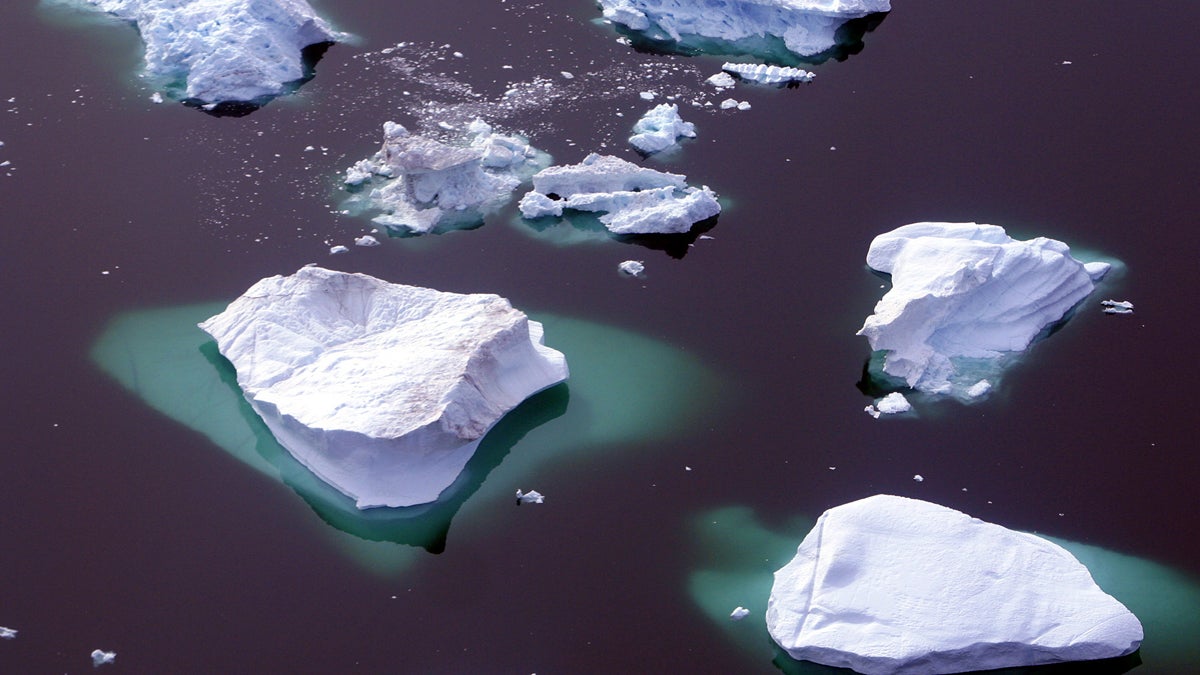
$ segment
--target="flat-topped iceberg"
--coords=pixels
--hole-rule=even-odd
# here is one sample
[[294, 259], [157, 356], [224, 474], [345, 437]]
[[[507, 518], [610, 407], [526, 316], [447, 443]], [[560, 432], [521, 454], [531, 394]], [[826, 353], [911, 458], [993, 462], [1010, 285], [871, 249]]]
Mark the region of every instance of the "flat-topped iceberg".
[[1006, 529], [939, 505], [896, 496], [878, 495], [827, 510], [800, 545], [793, 560], [776, 572], [765, 618], [772, 638], [794, 658], [852, 669], [866, 675], [926, 675], [1110, 658], [1133, 653], [1143, 640], [1142, 625], [1132, 613], [1097, 586], [1087, 568], [1061, 546], [1039, 537]]
[[70, 0], [74, 3], [106, 12], [135, 25], [145, 45], [145, 74], [176, 98], [209, 106], [222, 103], [248, 103], [257, 105], [286, 92], [312, 75], [306, 62], [304, 49], [342, 40], [346, 36], [334, 30], [318, 16], [306, 0]]
[[787, 51], [802, 57], [812, 57], [834, 49], [839, 43], [838, 32], [848, 21], [890, 11], [890, 0], [703, 0], [693, 3], [682, 3], [675, 0], [599, 0], [604, 18], [650, 39], [705, 50], [704, 41], [717, 41], [744, 48], [735, 51], [761, 53], [770, 51], [764, 44], [780, 40]]
[[549, 167], [533, 176], [533, 190], [521, 198], [520, 209], [525, 218], [560, 216], [568, 209], [603, 213], [598, 220], [611, 232], [617, 234], [665, 234], [686, 233], [697, 223], [720, 214], [720, 207], [715, 194], [707, 186], [700, 188], [686, 186], [686, 176], [658, 171], [614, 157], [591, 153], [579, 164]]
[[543, 345], [543, 328], [497, 295], [448, 293], [309, 266], [288, 277], [276, 276], [259, 281], [222, 312], [199, 325], [216, 339], [218, 349], [235, 366], [239, 388], [282, 446], [319, 477], [356, 501], [358, 508], [407, 506], [434, 501], [456, 478], [485, 434], [502, 416], [530, 395], [566, 379], [568, 373], [564, 355]]
[[858, 333], [867, 337], [873, 350], [886, 352], [881, 371], [920, 391], [969, 398], [968, 391], [990, 375], [993, 380], [1004, 356], [1026, 349], [1035, 338], [1061, 319], [1091, 292], [1111, 266], [1103, 262], [1084, 263], [1071, 256], [1068, 246], [1060, 241], [1041, 237], [1026, 241], [1013, 240], [1001, 227], [990, 225], [924, 222], [906, 225], [876, 237], [868, 249], [867, 264], [873, 269], [891, 275], [892, 287], [881, 299]]
[[695, 138], [696, 134], [694, 123], [683, 121], [679, 114], [677, 104], [659, 104], [644, 114], [634, 125], [634, 135], [627, 140], [641, 152], [648, 155], [661, 151], [676, 145], [677, 139], [681, 137]]
[[358, 192], [349, 202], [357, 210], [381, 211], [372, 220], [394, 233], [415, 234], [478, 225], [486, 212], [503, 206], [522, 182], [549, 163], [549, 156], [533, 148], [521, 137], [496, 134], [491, 126], [481, 120], [475, 120], [467, 127], [464, 142], [454, 146], [436, 139], [410, 133], [404, 126], [390, 121], [383, 125], [384, 139], [381, 149], [370, 158], [359, 161], [346, 172], [345, 185]]

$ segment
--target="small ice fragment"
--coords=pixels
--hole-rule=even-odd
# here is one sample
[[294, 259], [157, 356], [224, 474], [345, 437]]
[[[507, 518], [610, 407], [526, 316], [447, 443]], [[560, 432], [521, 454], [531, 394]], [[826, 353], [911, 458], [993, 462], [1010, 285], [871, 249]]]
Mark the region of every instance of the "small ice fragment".
[[544, 496], [535, 490], [531, 490], [527, 492], [517, 489], [515, 494], [518, 504], [527, 503], [531, 503], [540, 504], [544, 503]]
[[575, 76], [570, 72], [568, 71], [561, 71], [560, 74], [564, 79], [574, 79]]
[[655, 99], [656, 93], [652, 91], [644, 91], [639, 93], [640, 98], [647, 101]]
[[706, 79], [705, 81], [718, 89], [724, 89], [734, 87], [737, 83], [729, 73], [722, 71]]
[[685, 466], [685, 471], [692, 471], [692, 468], [689, 466]]
[[115, 662], [116, 654], [115, 652], [107, 652], [97, 649], [90, 653], [94, 667]]
[[729, 618], [733, 621], [740, 621], [750, 614], [749, 610], [746, 608], [741, 606], [737, 606], [731, 613]]
[[1072, 61], [1067, 60], [1063, 60], [1065, 61], [1062, 61], [1061, 65], [1072, 65]]
[[924, 479], [922, 475], [918, 474], [917, 474], [913, 476], [913, 480], [917, 482], [923, 482]]
[[1107, 314], [1129, 314], [1133, 313], [1133, 304], [1128, 301], [1119, 301], [1108, 299], [1101, 302], [1101, 304], [1104, 308], [1103, 312]]
[[350, 252], [347, 246], [341, 245], [337, 245], [330, 248], [330, 254], [338, 254]]
[[464, 56], [462, 52], [456, 51], [454, 53], [453, 51], [453, 56], [457, 58], [463, 58]]
[[150, 97], [151, 101], [156, 104], [161, 104], [164, 100], [162, 95], [158, 92], [153, 92]]
[[374, 237], [370, 235], [365, 235], [355, 239], [354, 242], [357, 246], [370, 247], [380, 246], [380, 242]]
[[7, 628], [7, 627], [0, 626], [0, 638], [7, 639], [15, 639], [18, 632], [16, 629]]
[[438, 122], [438, 127], [444, 130], [453, 130], [456, 128], [451, 124], [442, 120], [441, 122]]
[[620, 272], [633, 277], [639, 276], [644, 270], [644, 265], [642, 261], [632, 260], [626, 260], [628, 261], [621, 262], [618, 267]]
[[311, 145], [309, 145], [304, 148], [304, 152], [308, 152], [315, 151], [315, 147]]
[[745, 111], [751, 109], [751, 104], [747, 101], [743, 101], [737, 104], [737, 109], [740, 111]]
[[722, 101], [718, 106], [723, 110], [734, 108], [738, 107], [739, 103], [737, 100], [730, 98]]
[[991, 383], [986, 379], [982, 379], [967, 389], [966, 393], [969, 398], [977, 398], [984, 395], [989, 392], [992, 387]]
[[904, 396], [904, 395], [898, 392], [894, 392], [875, 402], [876, 406], [880, 413], [885, 414], [896, 414], [906, 412], [911, 410], [911, 405]]

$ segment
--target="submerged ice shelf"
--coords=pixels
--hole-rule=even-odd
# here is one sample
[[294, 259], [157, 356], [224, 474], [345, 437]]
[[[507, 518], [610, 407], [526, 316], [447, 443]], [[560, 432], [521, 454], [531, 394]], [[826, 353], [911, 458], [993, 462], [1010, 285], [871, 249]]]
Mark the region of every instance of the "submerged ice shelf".
[[1084, 263], [1072, 257], [1066, 243], [1042, 237], [1026, 241], [1014, 240], [999, 226], [970, 223], [924, 223], [909, 224], [874, 238], [866, 260], [870, 268], [891, 275], [892, 287], [881, 299], [858, 333], [867, 337], [873, 350], [885, 352], [882, 374], [903, 380], [907, 386], [926, 393], [949, 394], [967, 400], [985, 393], [994, 381], [1006, 355], [1024, 350], [1045, 330], [1068, 315], [1111, 267], [1103, 262]]
[[135, 25], [145, 45], [145, 74], [176, 98], [210, 107], [223, 103], [243, 103], [260, 104], [287, 91], [311, 75], [307, 70], [304, 51], [308, 47], [345, 40], [346, 36], [334, 30], [303, 0], [64, 0], [78, 5], [103, 11]]
[[434, 501], [455, 480], [488, 430], [506, 413], [530, 395], [566, 379], [567, 367], [563, 354], [542, 345], [542, 327], [496, 295], [462, 295], [384, 282], [368, 276], [307, 267], [288, 277], [275, 276], [258, 282], [223, 312], [201, 324], [236, 369], [238, 382], [246, 397], [282, 445], [315, 474], [356, 501], [358, 508], [407, 506]]

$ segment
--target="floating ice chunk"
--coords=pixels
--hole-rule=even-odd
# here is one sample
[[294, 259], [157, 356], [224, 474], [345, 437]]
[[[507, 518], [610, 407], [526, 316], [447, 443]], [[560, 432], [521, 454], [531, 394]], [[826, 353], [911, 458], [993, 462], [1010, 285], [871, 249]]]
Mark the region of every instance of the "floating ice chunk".
[[643, 91], [639, 93], [639, 97], [644, 100], [652, 100], [657, 96], [656, 92], [650, 91]]
[[966, 397], [973, 399], [981, 397], [987, 394], [992, 388], [991, 383], [986, 379], [982, 379], [966, 389]]
[[345, 185], [361, 191], [347, 200], [353, 211], [382, 211], [373, 221], [391, 230], [406, 234], [473, 226], [482, 221], [486, 213], [507, 203], [515, 189], [532, 174], [549, 163], [549, 156], [530, 147], [523, 138], [496, 134], [491, 126], [481, 120], [475, 120], [467, 126], [462, 144], [454, 145], [411, 133], [402, 125], [391, 122], [384, 123], [384, 141], [381, 149], [370, 158], [358, 161], [346, 171]]
[[307, 77], [302, 50], [309, 46], [343, 40], [347, 35], [335, 31], [317, 15], [306, 0], [103, 0], [73, 0], [135, 24], [145, 46], [145, 74], [154, 81], [168, 85], [167, 90], [177, 98], [209, 105], [222, 102], [258, 102], [285, 93], [289, 88]]
[[638, 150], [646, 154], [650, 154], [661, 151], [676, 144], [676, 140], [680, 137], [694, 138], [696, 135], [694, 123], [684, 122], [678, 112], [678, 104], [663, 104], [658, 105], [647, 112], [633, 126], [634, 135], [627, 140]]
[[518, 504], [522, 504], [531, 503], [540, 504], [544, 503], [544, 496], [535, 490], [527, 492], [517, 489], [515, 494]]
[[872, 405], [867, 406], [864, 410], [874, 418], [878, 419], [882, 414], [897, 414], [910, 411], [912, 406], [900, 392], [893, 392], [878, 400]]
[[97, 649], [90, 653], [94, 667], [98, 667], [102, 665], [114, 663], [116, 656], [116, 652], [107, 652]]
[[984, 522], [957, 511], [928, 502], [887, 495], [877, 495], [825, 511], [789, 563], [777, 572], [765, 615], [771, 637], [794, 658], [851, 669], [866, 675], [950, 673], [1115, 657], [1134, 652], [1142, 642], [1143, 630], [1137, 618], [1095, 584], [1088, 570], [1066, 550], [1045, 539]]
[[368, 235], [364, 235], [354, 240], [355, 245], [365, 247], [375, 247], [380, 245], [380, 242], [374, 236]]
[[781, 40], [789, 51], [801, 56], [813, 56], [832, 49], [838, 44], [837, 31], [847, 21], [890, 10], [890, 0], [702, 0], [683, 4], [677, 0], [599, 0], [605, 18], [655, 40], [694, 44], [697, 38], [708, 38], [733, 43], [765, 42], [769, 37]]
[[1083, 263], [1072, 257], [1066, 244], [1052, 239], [1013, 240], [999, 226], [970, 223], [914, 223], [876, 237], [867, 254], [869, 267], [891, 275], [892, 289], [881, 299], [858, 333], [867, 337], [873, 350], [886, 352], [882, 373], [905, 380], [908, 386], [924, 392], [962, 396], [966, 388], [999, 369], [1003, 356], [1026, 349], [1043, 330], [1061, 319], [1094, 289], [1094, 285], [1110, 268], [1106, 263]]
[[580, 164], [550, 167], [533, 176], [534, 190], [520, 201], [523, 217], [532, 218], [561, 214], [564, 209], [605, 213], [598, 218], [610, 232], [617, 234], [663, 234], [688, 232], [694, 224], [717, 215], [721, 210], [715, 194], [706, 187], [698, 188], [686, 186], [686, 176], [661, 172], [614, 157], [591, 153]]
[[916, 482], [923, 482], [924, 480], [923, 476], [919, 474], [917, 474], [913, 476], [913, 480]]
[[542, 345], [543, 329], [499, 296], [487, 294], [464, 295], [389, 283], [361, 274], [350, 274], [309, 266], [288, 277], [276, 276], [259, 281], [221, 313], [200, 324], [237, 371], [237, 380], [246, 398], [282, 445], [315, 475], [355, 500], [358, 508], [407, 506], [434, 501], [456, 478], [485, 434], [501, 417], [527, 397], [568, 377], [564, 355]]
[[164, 99], [161, 93], [156, 91], [151, 94], [150, 99], [154, 104], [160, 104], [164, 102]]
[[330, 254], [340, 254], [349, 252], [348, 246], [340, 245], [335, 245], [330, 248]]
[[645, 270], [643, 261], [632, 260], [628, 260], [620, 263], [618, 266], [619, 271], [629, 276], [637, 277]]
[[736, 108], [739, 106], [739, 102], [735, 99], [731, 98], [727, 98], [720, 103], [719, 107], [724, 110]]
[[574, 79], [574, 74], [568, 71], [561, 71], [560, 74], [564, 79]]
[[0, 626], [0, 638], [5, 639], [15, 639], [17, 635], [18, 630]]
[[737, 83], [730, 74], [726, 72], [721, 72], [707, 78], [705, 81], [720, 90], [734, 87]]
[[1133, 314], [1133, 304], [1128, 301], [1119, 301], [1108, 299], [1101, 302], [1101, 304], [1104, 308], [1103, 312], [1107, 314]]
[[729, 73], [736, 73], [741, 79], [762, 84], [785, 84], [791, 82], [810, 82], [814, 79], [815, 74], [805, 69], [761, 64], [731, 63], [727, 62], [722, 66], [723, 70]]
[[740, 621], [750, 614], [750, 611], [746, 608], [741, 606], [737, 606], [731, 613], [729, 618], [733, 621]]

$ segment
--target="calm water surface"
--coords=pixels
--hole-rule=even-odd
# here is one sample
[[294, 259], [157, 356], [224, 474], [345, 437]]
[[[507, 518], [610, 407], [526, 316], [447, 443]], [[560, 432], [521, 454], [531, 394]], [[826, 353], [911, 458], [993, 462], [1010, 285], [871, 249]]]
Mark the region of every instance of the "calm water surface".
[[[332, 47], [301, 91], [242, 118], [215, 118], [173, 103], [154, 105], [137, 74], [140, 47], [135, 31], [21, 0], [0, 4], [0, 163], [0, 278], [4, 282], [0, 486], [0, 623], [21, 633], [0, 645], [0, 672], [85, 672], [92, 648], [114, 649], [125, 672], [401, 672], [405, 673], [776, 672], [773, 649], [753, 621], [741, 635], [713, 618], [698, 579], [741, 590], [735, 571], [778, 568], [822, 509], [882, 491], [931, 500], [1001, 524], [1100, 549], [1094, 569], [1120, 554], [1134, 572], [1112, 566], [1131, 608], [1149, 598], [1174, 597], [1177, 615], [1149, 618], [1139, 673], [1190, 672], [1196, 649], [1200, 563], [1196, 495], [1195, 288], [1200, 140], [1195, 131], [1198, 5], [1187, 2], [928, 2], [901, 0], [855, 56], [819, 66], [814, 84], [786, 91], [742, 85], [729, 94], [753, 104], [748, 112], [695, 111], [686, 101], [724, 99], [699, 83], [721, 60], [638, 53], [618, 43], [589, 2], [323, 2], [320, 10], [360, 42]], [[528, 312], [562, 318], [559, 342], [548, 319], [547, 343], [576, 346], [583, 373], [631, 373], [629, 378], [586, 376], [535, 409], [449, 524], [440, 553], [343, 532], [304, 489], [280, 480], [238, 426], [201, 429], [182, 420], [196, 395], [194, 351], [147, 364], [140, 360], [177, 344], [139, 327], [130, 360], [177, 398], [174, 414], [139, 395], [92, 360], [95, 347], [122, 320], [230, 300], [258, 279], [316, 262], [397, 282], [503, 294]], [[367, 222], [338, 214], [337, 174], [376, 148], [386, 119], [418, 127], [455, 112], [468, 85], [484, 102], [535, 76], [578, 88], [542, 107], [490, 108], [503, 131], [521, 131], [563, 163], [600, 148], [636, 159], [623, 140], [648, 88], [678, 93], [700, 136], [673, 156], [646, 161], [716, 189], [727, 205], [708, 238], [670, 253], [600, 237], [572, 243], [521, 224], [511, 206], [475, 230], [401, 241], [330, 258], [327, 248], [369, 230]], [[1134, 316], [1103, 317], [1092, 298], [1061, 331], [1035, 347], [984, 404], [920, 403], [918, 419], [871, 421], [858, 382], [869, 347], [854, 335], [884, 289], [862, 260], [874, 235], [914, 220], [971, 220], [1002, 225], [1019, 238], [1044, 235], [1125, 263], [1096, 293], [1135, 302]], [[605, 401], [633, 400], [644, 417], [606, 436]], [[515, 509], [509, 495], [518, 487], [547, 494], [544, 507]], [[256, 451], [241, 459], [212, 438], [227, 430]], [[615, 265], [629, 257], [646, 261], [645, 280], [620, 278]], [[379, 51], [402, 41], [411, 43], [407, 72]], [[766, 601], [733, 593], [721, 607]]]

